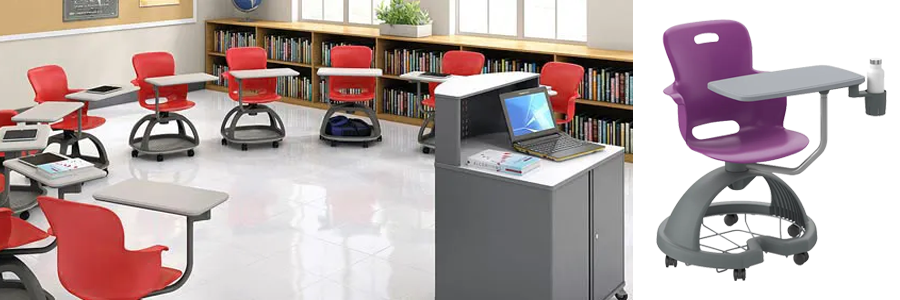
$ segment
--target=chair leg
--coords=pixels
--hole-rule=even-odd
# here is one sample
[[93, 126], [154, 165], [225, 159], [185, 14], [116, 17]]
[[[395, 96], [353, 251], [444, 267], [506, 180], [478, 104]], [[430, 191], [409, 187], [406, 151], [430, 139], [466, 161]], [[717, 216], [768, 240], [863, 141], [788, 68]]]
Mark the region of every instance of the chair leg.
[[[192, 133], [192, 137], [195, 144], [199, 144], [199, 136], [197, 131], [193, 123], [188, 120], [187, 118], [182, 115], [173, 113], [170, 113], [170, 117], [176, 120], [180, 120], [182, 123], [187, 124], [187, 125], [190, 129]], [[186, 131], [182, 134], [186, 135]]]
[[[232, 118], [236, 118], [235, 114], [239, 113], [241, 109], [240, 105], [236, 107], [229, 111], [225, 116], [222, 122], [220, 127], [220, 131], [223, 137], [232, 139], [234, 138], [233, 133], [233, 128], [228, 128], [229, 120]], [[231, 134], [228, 134], [230, 130]], [[237, 122], [232, 122], [235, 124]]]
[[149, 149], [150, 138], [152, 134], [152, 130], [159, 122], [159, 120], [155, 119], [151, 119], [145, 129], [141, 143], [141, 147], [140, 148], [145, 150]]
[[422, 143], [428, 138], [434, 135], [435, 129], [436, 128], [432, 127], [429, 133], [425, 135], [425, 132], [429, 124], [433, 123], [434, 121], [435, 116], [433, 112], [428, 114], [427, 115], [420, 128], [418, 134], [418, 141], [420, 144]]
[[149, 122], [150, 122], [155, 119], [155, 115], [150, 114], [152, 115], [146, 115], [139, 120], [133, 127], [129, 136], [129, 140], [128, 141], [129, 145], [130, 145], [136, 142], [136, 136], [139, 129], [144, 123]]
[[325, 117], [324, 115], [320, 128], [320, 136], [324, 136], [328, 135], [326, 132], [326, 130], [329, 120], [334, 114], [342, 109], [346, 106], [346, 104], [341, 102], [340, 102], [333, 104], [326, 112]]

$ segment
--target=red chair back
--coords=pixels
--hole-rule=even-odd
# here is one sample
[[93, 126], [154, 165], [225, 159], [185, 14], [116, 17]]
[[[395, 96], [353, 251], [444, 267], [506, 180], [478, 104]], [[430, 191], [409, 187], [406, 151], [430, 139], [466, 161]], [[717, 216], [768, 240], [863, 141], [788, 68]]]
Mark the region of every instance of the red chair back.
[[0, 127], [11, 126], [12, 126], [16, 125], [16, 122], [15, 122], [10, 119], [18, 114], [15, 110], [0, 110]]
[[[365, 46], [349, 45], [347, 46], [340, 46], [334, 47], [331, 51], [331, 58], [332, 66], [338, 68], [370, 68], [372, 63], [372, 50]], [[367, 95], [371, 94], [374, 97], [376, 82], [376, 77], [357, 77], [333, 76], [329, 78], [329, 85], [328, 89], [330, 94], [340, 94], [340, 90], [349, 89], [359, 89], [363, 90], [362, 94]]]
[[[267, 69], [267, 55], [265, 49], [258, 47], [239, 47], [227, 50], [226, 55], [226, 60], [230, 71], [246, 70]], [[260, 79], [252, 79], [242, 80], [243, 88], [245, 92], [250, 91], [256, 91], [257, 94], [271, 94], [276, 93], [277, 78], [262, 78]], [[239, 89], [238, 84], [234, 78], [229, 76], [228, 79], [229, 92], [233, 99], [237, 99]]]
[[[41, 103], [51, 101], [69, 101], [65, 96], [78, 90], [73, 90], [68, 87], [67, 76], [63, 68], [57, 65], [47, 65], [34, 68], [27, 71], [27, 76], [35, 94], [34, 102]], [[89, 106], [86, 102], [81, 110], [86, 115]], [[77, 113], [73, 113], [66, 118], [77, 118]]]
[[[143, 81], [147, 78], [175, 75], [175, 60], [171, 53], [164, 52], [148, 52], [134, 55], [132, 61], [137, 78], [131, 82], [139, 88], [138, 99], [141, 104], [154, 110], [153, 104], [146, 104], [146, 100], [154, 100], [156, 96], [152, 85]], [[188, 89], [188, 85], [178, 85], [174, 86], [159, 87], [160, 98], [165, 97], [168, 102], [182, 100], [187, 98]]]
[[142, 258], [124, 249], [124, 234], [122, 225], [117, 215], [108, 209], [98, 206], [40, 196], [38, 201], [49, 222], [57, 241], [58, 260], [57, 264], [59, 278], [64, 287], [73, 294], [81, 298], [92, 299], [139, 299], [157, 287], [160, 280], [161, 262]]
[[[484, 66], [485, 58], [483, 54], [477, 52], [467, 51], [453, 50], [446, 52], [443, 56], [441, 73], [462, 76], [468, 76], [481, 74]], [[429, 91], [433, 99], [434, 97], [434, 90], [440, 83], [429, 83]]]
[[552, 88], [558, 95], [550, 97], [552, 107], [554, 112], [565, 114], [565, 119], [560, 121], [566, 123], [573, 119], [576, 104], [575, 100], [579, 97], [578, 88], [583, 79], [584, 73], [583, 67], [574, 64], [559, 62], [550, 62], [543, 65], [540, 78], [540, 84], [552, 87]]
[[[0, 250], [6, 249], [9, 245], [9, 241], [11, 236], [12, 230], [12, 216], [13, 212], [8, 208], [0, 208]], [[0, 177], [4, 177], [1, 174]], [[1, 182], [0, 185], [4, 185]]]

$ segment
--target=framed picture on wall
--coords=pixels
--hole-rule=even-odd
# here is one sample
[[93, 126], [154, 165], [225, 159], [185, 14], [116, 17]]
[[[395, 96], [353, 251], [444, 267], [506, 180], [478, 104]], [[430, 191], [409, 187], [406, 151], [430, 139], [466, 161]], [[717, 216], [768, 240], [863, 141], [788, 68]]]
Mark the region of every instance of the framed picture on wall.
[[140, 7], [150, 7], [159, 6], [174, 5], [178, 5], [180, 2], [180, 0], [140, 0]]

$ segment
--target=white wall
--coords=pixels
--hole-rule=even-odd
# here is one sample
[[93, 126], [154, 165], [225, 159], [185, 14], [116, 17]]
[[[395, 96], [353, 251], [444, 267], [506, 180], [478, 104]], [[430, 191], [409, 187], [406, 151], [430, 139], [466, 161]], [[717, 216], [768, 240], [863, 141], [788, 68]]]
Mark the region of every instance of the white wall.
[[428, 12], [433, 21], [432, 28], [432, 35], [451, 35], [455, 34], [455, 22], [456, 14], [455, 16], [456, 0], [420, 0], [420, 7]]
[[233, 8], [230, 1], [216, 0], [198, 0], [197, 23], [193, 24], [99, 33], [7, 42], [0, 42], [0, 90], [4, 91], [0, 103], [0, 109], [15, 109], [33, 105], [33, 92], [26, 76], [27, 70], [34, 67], [50, 64], [60, 65], [67, 71], [70, 87], [81, 88], [113, 83], [118, 84], [128, 84], [135, 76], [130, 58], [137, 53], [149, 51], [168, 51], [176, 57], [177, 72], [199, 72], [204, 70], [205, 20], [231, 16]]
[[[243, 18], [248, 16], [253, 19], [272, 21], [280, 21], [287, 22], [298, 21], [291, 19], [295, 11], [299, 12], [299, 5], [301, 0], [263, 0], [262, 5], [257, 10], [247, 14], [234, 9], [232, 15], [235, 17]], [[222, 1], [226, 2], [230, 3], [230, 1]]]
[[613, 50], [622, 50], [633, 51], [633, 0], [588, 0], [587, 37], [588, 47]]

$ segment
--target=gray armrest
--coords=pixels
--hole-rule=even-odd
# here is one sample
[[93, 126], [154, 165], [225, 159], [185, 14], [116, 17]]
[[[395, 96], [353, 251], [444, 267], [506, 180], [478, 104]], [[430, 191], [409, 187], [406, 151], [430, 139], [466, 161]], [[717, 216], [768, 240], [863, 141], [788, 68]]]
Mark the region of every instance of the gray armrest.
[[846, 70], [829, 66], [814, 66], [754, 74], [715, 81], [708, 83], [708, 88], [713, 92], [738, 101], [749, 102], [787, 97], [791, 96], [832, 90], [862, 84], [865, 80], [863, 76]]

